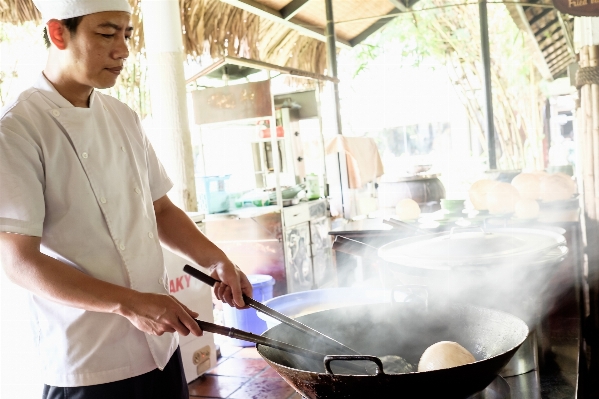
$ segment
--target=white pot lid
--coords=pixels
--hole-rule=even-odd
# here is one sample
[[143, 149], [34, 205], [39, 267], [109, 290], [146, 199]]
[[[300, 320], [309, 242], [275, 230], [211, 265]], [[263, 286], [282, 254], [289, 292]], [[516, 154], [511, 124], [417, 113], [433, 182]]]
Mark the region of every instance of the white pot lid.
[[500, 229], [468, 231], [455, 231], [414, 237], [398, 240], [385, 245], [379, 249], [379, 256], [386, 261], [407, 266], [431, 269], [445, 269], [455, 267], [486, 265], [504, 262], [526, 262], [530, 257], [531, 261], [545, 254], [555, 248], [567, 244], [564, 236], [553, 231], [538, 229], [516, 228], [500, 228]]

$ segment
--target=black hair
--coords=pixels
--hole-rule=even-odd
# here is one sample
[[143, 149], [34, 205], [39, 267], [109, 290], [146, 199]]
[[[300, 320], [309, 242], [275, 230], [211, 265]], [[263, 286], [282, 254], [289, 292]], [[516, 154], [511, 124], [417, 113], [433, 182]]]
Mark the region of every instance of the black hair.
[[[83, 16], [77, 16], [79, 17], [75, 17], [61, 20], [61, 21], [69, 31], [74, 36], [80, 23], [83, 18]], [[45, 44], [47, 48], [50, 48], [51, 44], [46, 26], [43, 31], [43, 37]]]

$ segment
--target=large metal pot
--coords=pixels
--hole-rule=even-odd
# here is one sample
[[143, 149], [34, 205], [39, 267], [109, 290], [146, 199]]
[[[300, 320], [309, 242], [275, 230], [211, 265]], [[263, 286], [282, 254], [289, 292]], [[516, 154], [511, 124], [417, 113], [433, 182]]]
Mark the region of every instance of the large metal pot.
[[[392, 396], [403, 398], [465, 398], [483, 389], [493, 381], [528, 335], [528, 328], [522, 320], [504, 312], [468, 305], [433, 303], [426, 308], [413, 304], [375, 304], [354, 306], [323, 311], [300, 317], [299, 321], [316, 329], [366, 355], [373, 356], [397, 355], [416, 365], [421, 355], [428, 346], [440, 341], [456, 341], [469, 350], [476, 358], [477, 362], [453, 368], [426, 372], [416, 372], [405, 374], [387, 374], [377, 359], [369, 358], [369, 364], [377, 362], [378, 371], [371, 375], [353, 375], [339, 374], [339, 368], [335, 369], [334, 364], [343, 361], [328, 359], [327, 371], [324, 364], [264, 346], [258, 344], [258, 352], [284, 379], [306, 398], [358, 398]], [[320, 343], [281, 323], [265, 332], [265, 336], [317, 351], [331, 353]]]
[[[334, 250], [366, 258], [369, 261], [379, 262], [381, 282], [390, 286], [398, 284], [412, 284], [429, 286], [432, 295], [448, 300], [471, 303], [512, 313], [524, 319], [532, 328], [536, 322], [538, 300], [557, 265], [565, 258], [568, 252], [563, 236], [555, 232], [536, 229], [495, 229], [484, 232], [476, 231], [470, 240], [461, 233], [452, 236], [451, 232], [397, 240], [378, 248], [370, 246], [358, 241], [338, 236], [333, 246]], [[460, 256], [443, 256], [444, 251], [434, 247], [443, 239], [446, 251], [452, 250], [452, 246], [470, 248], [475, 247], [482, 240], [481, 234], [488, 235], [495, 234], [500, 245], [495, 246], [496, 258], [485, 253], [485, 248], [476, 248], [479, 253]], [[517, 251], [508, 246], [514, 237], [524, 244]], [[526, 245], [527, 238], [536, 236], [540, 237], [530, 245]]]
[[[334, 248], [339, 251], [365, 257], [380, 262], [382, 281], [394, 284], [418, 284], [430, 287], [431, 294], [441, 300], [465, 302], [508, 312], [522, 318], [533, 331], [522, 348], [501, 374], [505, 376], [517, 375], [536, 369], [538, 365], [535, 331], [539, 329], [543, 303], [541, 299], [550, 278], [558, 265], [566, 256], [568, 252], [563, 235], [551, 230], [510, 228], [501, 228], [451, 236], [451, 232], [398, 240], [377, 249], [353, 240], [337, 237]], [[488, 232], [497, 232], [497, 245], [486, 248], [479, 243]], [[447, 243], [457, 246], [463, 243], [465, 248], [475, 248], [474, 253], [466, 253], [462, 256]], [[445, 240], [443, 248], [435, 252], [434, 245]], [[513, 241], [520, 246], [504, 245]], [[413, 245], [404, 251], [402, 245]], [[527, 243], [527, 237], [532, 237], [531, 243]], [[410, 254], [418, 255], [411, 258]], [[443, 256], [444, 249], [447, 256]]]
[[452, 270], [479, 270], [483, 267], [497, 268], [505, 264], [519, 263], [524, 265], [537, 262], [538, 258], [567, 243], [564, 236], [552, 230], [525, 228], [478, 228], [454, 228], [447, 232], [418, 236], [397, 240], [387, 244], [378, 249], [378, 255], [384, 260], [396, 264], [419, 269]]

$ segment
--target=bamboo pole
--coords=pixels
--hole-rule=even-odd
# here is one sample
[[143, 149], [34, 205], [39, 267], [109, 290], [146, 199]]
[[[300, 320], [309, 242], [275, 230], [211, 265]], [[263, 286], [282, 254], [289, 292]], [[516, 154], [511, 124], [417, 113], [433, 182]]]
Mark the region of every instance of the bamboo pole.
[[[589, 85], [584, 85], [581, 89], [581, 118], [582, 125], [580, 130], [585, 149], [583, 161], [583, 184], [585, 196], [585, 204], [587, 217], [592, 220], [596, 220], [595, 190], [594, 173], [594, 158], [592, 131], [591, 98], [591, 89]], [[589, 65], [589, 46], [584, 46], [580, 52], [580, 67], [586, 67]]]
[[[499, 76], [494, 68], [492, 73], [494, 82], [496, 87], [500, 89], [496, 95], [501, 96], [504, 98], [499, 102], [503, 109], [504, 107], [504, 112], [511, 122], [514, 128], [509, 130], [511, 134], [515, 143], [515, 147], [516, 153], [523, 154], [523, 145], [520, 133], [517, 124], [517, 119], [515, 115], [512, 107], [505, 104], [510, 104], [510, 100], [505, 88]], [[517, 159], [515, 161], [519, 162]]]
[[537, 129], [540, 124], [538, 122], [538, 108], [536, 84], [536, 78], [533, 58], [531, 57], [529, 62], [530, 78], [530, 108], [531, 122], [529, 126], [528, 125], [529, 131], [528, 137], [529, 143], [529, 148], [531, 149], [533, 157], [533, 169], [541, 169], [540, 154], [539, 148], [536, 144], [539, 142]]
[[[597, 157], [599, 154], [599, 85], [595, 84], [590, 85], [590, 103], [589, 101], [591, 129], [590, 131], [592, 139], [593, 157], [593, 171], [594, 187], [595, 217], [599, 214], [597, 195], [599, 192], [599, 162], [597, 162]], [[599, 65], [599, 46], [588, 46], [588, 52], [589, 56], [588, 61], [588, 65], [592, 67]]]
[[468, 97], [468, 93], [472, 93], [473, 89], [467, 77], [461, 78], [466, 74], [462, 69], [458, 69], [458, 65], [460, 65], [459, 59], [456, 65], [453, 61], [452, 55], [448, 55], [446, 58], [450, 67], [452, 68], [446, 68], [449, 75], [453, 70], [454, 76], [449, 76], [455, 86], [462, 86], [462, 90], [456, 90], [457, 93], [467, 111], [468, 116], [473, 125], [477, 127], [478, 138], [481, 146], [484, 153], [485, 149], [485, 138], [483, 128], [480, 120], [477, 116], [477, 109], [478, 104], [474, 105], [472, 103], [472, 99]]

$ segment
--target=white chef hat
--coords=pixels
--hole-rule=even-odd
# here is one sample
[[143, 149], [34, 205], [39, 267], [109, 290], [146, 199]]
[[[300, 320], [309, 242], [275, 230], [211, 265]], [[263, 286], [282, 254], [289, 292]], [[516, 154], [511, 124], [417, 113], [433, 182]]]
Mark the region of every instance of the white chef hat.
[[131, 13], [131, 7], [128, 0], [32, 0], [42, 15], [42, 21], [44, 25], [51, 19], [55, 19], [62, 20], [100, 12], [111, 11], [122, 11]]

